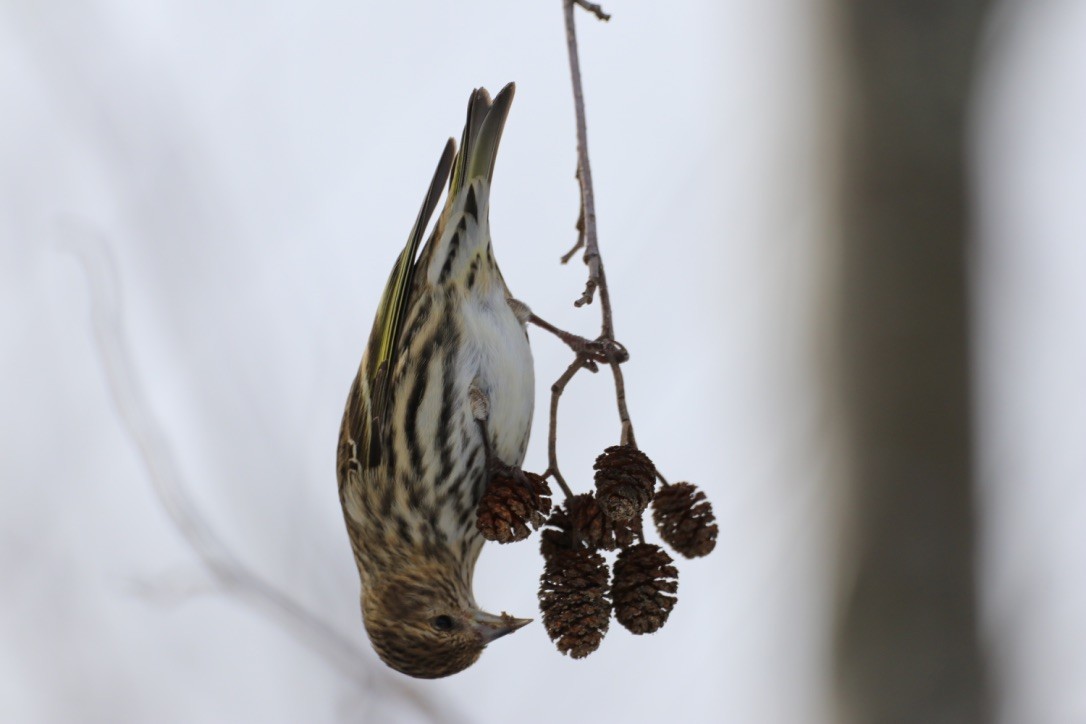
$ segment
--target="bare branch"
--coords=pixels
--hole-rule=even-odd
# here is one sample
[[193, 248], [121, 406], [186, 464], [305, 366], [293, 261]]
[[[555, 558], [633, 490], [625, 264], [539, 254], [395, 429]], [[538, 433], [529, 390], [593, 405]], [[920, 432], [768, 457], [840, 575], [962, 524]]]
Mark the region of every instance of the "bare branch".
[[573, 494], [561, 473], [558, 465], [556, 440], [557, 434], [557, 417], [559, 401], [564, 389], [573, 377], [584, 365], [584, 359], [578, 355], [562, 375], [552, 386], [548, 442], [548, 474], [553, 476], [565, 494], [567, 499], [571, 498]]
[[[590, 162], [588, 157], [587, 140], [587, 128], [573, 8], [576, 0], [563, 0], [568, 52], [574, 101], [576, 121], [578, 165], [577, 177], [580, 185], [585, 239], [583, 259], [590, 269], [585, 291], [575, 305], [580, 306], [591, 302], [600, 278], [602, 265], [599, 254], [596, 227], [596, 219]], [[603, 331], [605, 336], [614, 336], [605, 327]]]
[[567, 264], [577, 251], [584, 247], [585, 243], [585, 229], [583, 196], [578, 219], [575, 227], [578, 232], [578, 237], [574, 246], [565, 254], [561, 258], [562, 265]]
[[616, 400], [621, 426], [621, 432], [620, 443], [626, 445], [637, 447], [632, 424], [627, 407], [624, 380], [620, 365], [617, 361], [612, 361], [610, 365], [614, 376], [616, 392]]
[[593, 13], [598, 19], [605, 22], [610, 20], [611, 16], [603, 11], [601, 7], [597, 4], [591, 3], [586, 0], [574, 0], [575, 4], [589, 12]]
[[564, 264], [580, 249], [584, 248], [583, 258], [588, 268], [588, 276], [584, 293], [574, 304], [579, 307], [592, 302], [598, 289], [601, 309], [601, 335], [593, 341], [562, 331], [533, 315], [528, 320], [555, 334], [573, 349], [576, 358], [552, 387], [548, 444], [548, 475], [553, 475], [568, 499], [572, 494], [558, 467], [556, 447], [557, 435], [557, 413], [560, 398], [572, 377], [582, 368], [594, 369], [596, 363], [606, 363], [611, 367], [614, 378], [617, 406], [621, 425], [620, 442], [636, 447], [634, 432], [627, 406], [624, 380], [620, 365], [629, 358], [625, 347], [615, 341], [611, 302], [597, 237], [594, 195], [587, 145], [587, 128], [573, 7], [580, 6], [602, 20], [611, 18], [599, 6], [582, 0], [563, 0], [564, 15], [576, 120], [578, 162], [576, 175], [580, 190], [580, 211], [577, 223], [578, 238], [574, 247], [561, 258]]

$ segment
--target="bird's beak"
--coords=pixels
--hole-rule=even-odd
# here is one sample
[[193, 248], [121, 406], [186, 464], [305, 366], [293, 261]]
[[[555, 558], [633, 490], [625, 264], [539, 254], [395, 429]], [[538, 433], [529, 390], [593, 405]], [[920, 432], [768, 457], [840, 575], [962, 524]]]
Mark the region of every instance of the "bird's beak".
[[485, 645], [492, 641], [515, 631], [530, 623], [533, 619], [519, 619], [504, 613], [500, 617], [482, 611], [478, 611], [471, 617], [471, 626], [478, 633]]

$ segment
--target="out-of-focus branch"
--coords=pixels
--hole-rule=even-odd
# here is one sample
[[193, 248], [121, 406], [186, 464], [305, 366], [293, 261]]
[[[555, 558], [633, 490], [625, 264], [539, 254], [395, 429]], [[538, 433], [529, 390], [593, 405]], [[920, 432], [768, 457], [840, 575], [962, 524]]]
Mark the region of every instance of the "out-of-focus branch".
[[110, 248], [93, 230], [67, 229], [61, 246], [75, 255], [88, 281], [94, 342], [121, 425], [136, 446], [152, 487], [168, 516], [222, 591], [234, 596], [291, 633], [301, 643], [317, 653], [346, 678], [372, 695], [392, 695], [434, 723], [459, 721], [444, 702], [439, 704], [404, 682], [374, 667], [361, 648], [243, 564], [208, 524], [192, 500], [169, 439], [146, 397], [131, 357], [125, 335], [116, 265]]
[[889, 0], [878, 3], [837, 2], [836, 12], [843, 22], [847, 90], [842, 217], [842, 292], [839, 299], [841, 385], [843, 392], [850, 517], [839, 591], [841, 607], [836, 656], [842, 722], [990, 722], [986, 668], [978, 627], [975, 558], [975, 508], [970, 419], [970, 361], [966, 257], [971, 224], [966, 168], [967, 116], [987, 0], [948, 3]]

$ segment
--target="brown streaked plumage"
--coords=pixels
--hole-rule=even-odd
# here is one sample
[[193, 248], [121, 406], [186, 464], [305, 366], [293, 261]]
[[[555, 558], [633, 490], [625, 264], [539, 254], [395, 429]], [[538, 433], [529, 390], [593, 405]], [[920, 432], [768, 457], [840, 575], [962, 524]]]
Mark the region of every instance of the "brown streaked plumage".
[[[341, 428], [337, 459], [340, 499], [362, 586], [361, 601], [365, 628], [376, 651], [388, 665], [410, 676], [435, 679], [470, 667], [489, 642], [524, 625], [528, 621], [481, 612], [472, 595], [472, 575], [483, 541], [475, 526], [475, 508], [486, 487], [490, 463], [519, 466], [523, 460], [533, 408], [534, 380], [523, 305], [512, 301], [491, 249], [488, 210], [494, 160], [515, 87], [510, 83], [492, 100], [482, 88], [472, 94], [459, 154], [450, 138], [409, 238], [390, 275], [360, 368], [349, 394]], [[415, 259], [424, 232], [449, 173], [449, 196], [431, 235]]]

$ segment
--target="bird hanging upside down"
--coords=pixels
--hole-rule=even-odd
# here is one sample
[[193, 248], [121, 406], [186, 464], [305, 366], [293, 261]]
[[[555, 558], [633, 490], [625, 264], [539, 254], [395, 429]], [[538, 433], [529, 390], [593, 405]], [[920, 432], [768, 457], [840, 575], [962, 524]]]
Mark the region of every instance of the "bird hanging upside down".
[[[534, 370], [525, 326], [531, 312], [510, 296], [492, 251], [488, 216], [490, 188], [497, 149], [515, 90], [510, 83], [493, 99], [481, 88], [470, 97], [459, 153], [452, 138], [447, 143], [418, 216], [384, 290], [369, 341], [348, 398], [340, 432], [337, 465], [340, 500], [362, 585], [361, 604], [365, 628], [379, 657], [392, 668], [413, 677], [436, 678], [459, 672], [474, 663], [488, 643], [527, 624], [529, 620], [483, 612], [471, 592], [473, 572], [483, 541], [476, 527], [476, 507], [494, 467], [519, 468], [525, 455], [534, 405]], [[417, 250], [447, 178], [449, 182], [446, 204], [416, 261]]]

